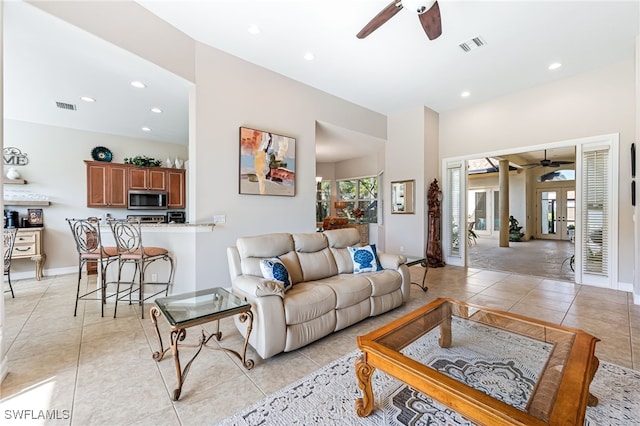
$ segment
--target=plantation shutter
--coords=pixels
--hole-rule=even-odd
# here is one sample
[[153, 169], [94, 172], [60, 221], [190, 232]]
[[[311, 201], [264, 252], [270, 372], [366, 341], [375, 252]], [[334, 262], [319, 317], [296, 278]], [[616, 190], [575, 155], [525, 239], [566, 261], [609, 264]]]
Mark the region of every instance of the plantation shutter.
[[444, 213], [443, 229], [445, 253], [445, 262], [452, 265], [465, 266], [466, 250], [466, 222], [464, 214], [465, 208], [465, 178], [463, 166], [464, 162], [457, 162], [453, 163], [449, 163], [446, 168], [446, 192], [444, 198], [444, 204], [445, 208]]
[[609, 269], [609, 201], [610, 197], [608, 177], [609, 149], [602, 149], [584, 152], [583, 157], [583, 181], [582, 188], [583, 192], [582, 209], [582, 241], [583, 257], [582, 262], [583, 272], [600, 275], [607, 276]]
[[618, 196], [618, 171], [617, 166], [619, 137], [616, 133], [592, 138], [584, 143], [577, 145], [576, 184], [579, 189], [576, 194], [577, 217], [575, 238], [576, 250], [575, 257], [576, 283], [603, 286], [614, 289], [619, 288], [618, 277], [618, 223], [617, 218]]

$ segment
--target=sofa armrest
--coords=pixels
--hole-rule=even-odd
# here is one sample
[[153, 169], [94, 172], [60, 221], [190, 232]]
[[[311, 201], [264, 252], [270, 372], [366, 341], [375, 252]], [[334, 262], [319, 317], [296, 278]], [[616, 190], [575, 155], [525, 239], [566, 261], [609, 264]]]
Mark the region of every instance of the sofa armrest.
[[382, 253], [378, 253], [378, 257], [380, 261], [381, 266], [385, 269], [390, 269], [397, 270], [402, 264], [406, 263], [406, 257], [401, 255], [395, 254]]
[[[246, 275], [239, 275], [232, 280], [233, 293], [251, 304], [253, 313], [253, 330], [250, 335], [249, 342], [259, 355], [265, 359], [284, 351], [286, 340], [286, 325], [283, 301], [279, 295], [258, 295], [260, 286], [267, 280], [261, 277]], [[247, 322], [240, 322], [239, 316], [235, 316], [234, 321], [238, 329], [244, 337], [247, 333]]]
[[280, 298], [284, 298], [284, 287], [282, 283], [260, 277], [247, 275], [241, 275], [234, 278], [232, 284], [234, 289], [238, 290], [244, 294], [257, 297], [275, 296], [279, 296]]

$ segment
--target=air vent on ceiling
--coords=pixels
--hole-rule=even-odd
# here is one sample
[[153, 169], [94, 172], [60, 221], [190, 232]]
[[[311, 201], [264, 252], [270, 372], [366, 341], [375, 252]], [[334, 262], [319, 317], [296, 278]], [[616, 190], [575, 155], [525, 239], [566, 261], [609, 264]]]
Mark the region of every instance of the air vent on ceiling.
[[477, 36], [459, 44], [459, 46], [464, 52], [468, 52], [472, 50], [486, 45], [487, 44], [485, 40], [480, 36]]
[[71, 110], [75, 111], [77, 109], [75, 104], [73, 104], [62, 102], [56, 101], [56, 104], [58, 108], [67, 110]]

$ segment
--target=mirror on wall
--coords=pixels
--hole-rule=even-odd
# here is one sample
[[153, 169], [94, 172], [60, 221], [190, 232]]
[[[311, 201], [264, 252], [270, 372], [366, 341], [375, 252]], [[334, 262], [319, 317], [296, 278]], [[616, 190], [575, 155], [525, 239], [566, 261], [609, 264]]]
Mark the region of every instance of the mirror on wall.
[[391, 214], [415, 214], [415, 180], [405, 180], [401, 181], [391, 181]]

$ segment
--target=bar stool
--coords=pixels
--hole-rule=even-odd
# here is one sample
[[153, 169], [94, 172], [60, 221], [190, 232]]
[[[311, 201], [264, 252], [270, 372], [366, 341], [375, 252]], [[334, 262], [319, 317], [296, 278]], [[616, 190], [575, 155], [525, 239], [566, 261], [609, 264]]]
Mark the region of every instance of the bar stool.
[[[78, 280], [74, 316], [77, 315], [78, 300], [101, 300], [101, 316], [104, 316], [104, 307], [107, 298], [114, 295], [106, 296], [107, 284], [116, 284], [114, 283], [108, 283], [106, 277], [106, 271], [108, 266], [118, 259], [116, 247], [105, 247], [102, 245], [99, 218], [77, 219], [71, 219], [67, 218], [71, 231], [75, 241], [79, 259]], [[89, 263], [96, 263], [100, 271], [100, 284], [99, 288], [87, 292], [81, 295], [80, 290], [83, 266]], [[96, 296], [99, 291], [100, 297]]]
[[12, 298], [15, 298], [14, 292], [12, 287], [10, 275], [11, 259], [12, 254], [17, 232], [17, 228], [8, 228], [4, 230], [4, 237], [3, 241], [4, 253], [4, 275], [8, 276], [9, 291], [11, 292]]
[[[131, 294], [138, 291], [138, 303], [142, 306], [145, 301], [162, 293], [167, 297], [169, 288], [173, 284], [174, 274], [174, 261], [168, 250], [160, 247], [147, 247], [143, 246], [140, 220], [113, 220], [109, 222], [116, 243], [118, 255], [118, 270], [117, 289], [116, 293], [120, 294], [120, 284], [129, 284], [128, 294], [130, 305], [132, 301]], [[158, 260], [168, 261], [170, 268], [169, 276], [167, 282], [146, 282], [145, 273], [148, 266]], [[135, 269], [131, 281], [122, 281], [122, 268], [128, 264], [133, 264]], [[163, 286], [163, 289], [145, 297], [144, 292], [145, 285]], [[116, 300], [114, 318], [116, 317], [118, 301], [124, 297], [118, 296]], [[144, 319], [144, 307], [140, 316]], [[138, 277], [136, 282], [136, 273]]]

